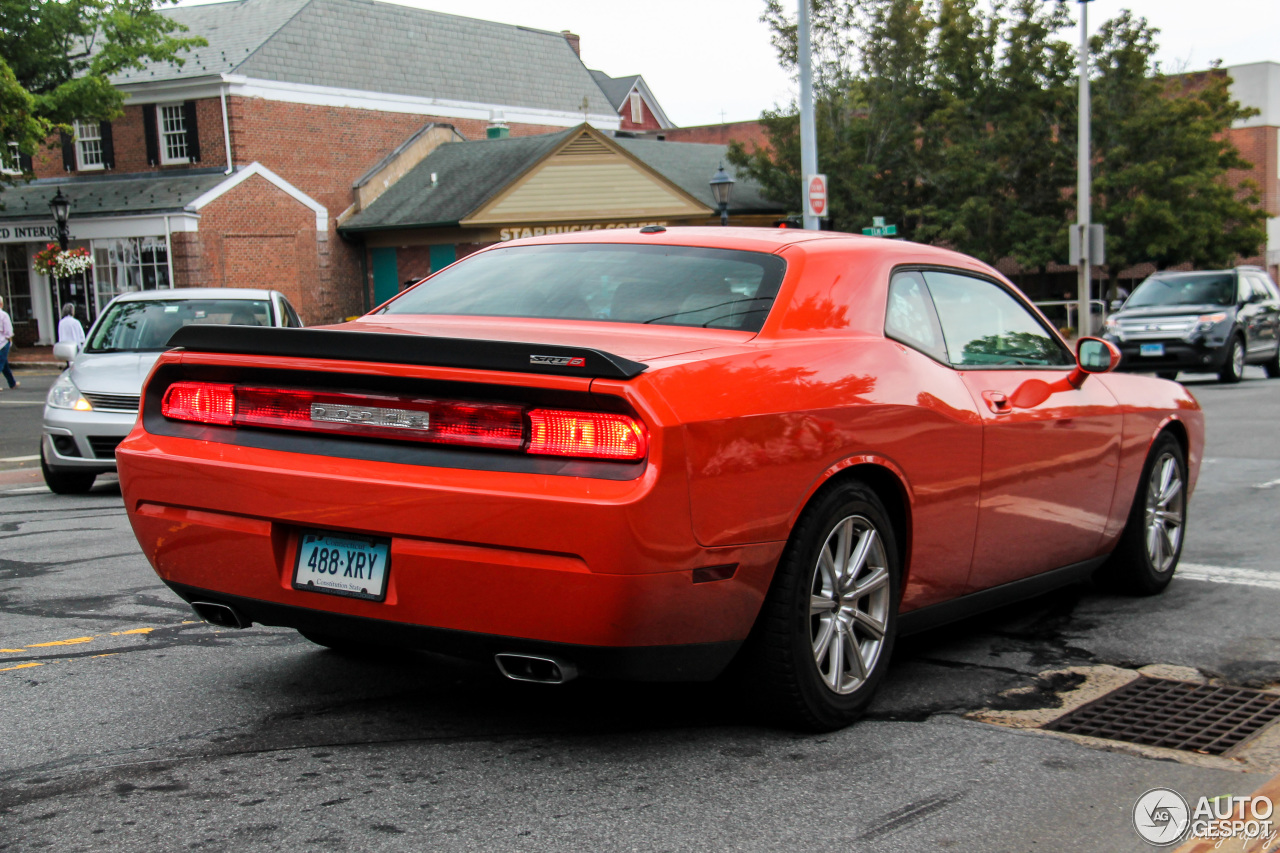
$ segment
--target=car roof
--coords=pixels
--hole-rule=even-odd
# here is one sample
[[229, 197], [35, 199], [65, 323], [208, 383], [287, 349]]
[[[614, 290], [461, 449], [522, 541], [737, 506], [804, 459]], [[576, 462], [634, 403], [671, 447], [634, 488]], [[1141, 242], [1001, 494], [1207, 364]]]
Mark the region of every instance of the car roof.
[[811, 231], [799, 229], [697, 226], [671, 226], [662, 231], [643, 232], [638, 228], [613, 229], [567, 232], [508, 241], [494, 246], [511, 246], [568, 243], [611, 243], [676, 245], [736, 249], [767, 252], [776, 252], [790, 245], [818, 240], [849, 239], [852, 235], [836, 232]]
[[217, 299], [232, 300], [268, 300], [275, 291], [264, 289], [236, 288], [173, 288], [125, 293], [116, 297], [114, 301], [149, 301], [172, 300]]

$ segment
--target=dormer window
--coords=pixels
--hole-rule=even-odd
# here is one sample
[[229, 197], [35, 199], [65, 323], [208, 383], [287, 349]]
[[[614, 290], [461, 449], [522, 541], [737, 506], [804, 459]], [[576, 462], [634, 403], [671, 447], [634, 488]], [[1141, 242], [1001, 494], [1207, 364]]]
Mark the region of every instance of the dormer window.
[[0, 173], [7, 175], [19, 175], [23, 174], [21, 157], [19, 149], [19, 144], [16, 142], [9, 142], [6, 148], [0, 150]]
[[184, 103], [158, 105], [161, 163], [165, 165], [190, 163], [190, 158], [187, 140], [188, 139]]
[[643, 102], [641, 94], [637, 92], [633, 92], [629, 95], [631, 118], [632, 122], [639, 124], [644, 121]]
[[78, 120], [74, 121], [76, 169], [82, 171], [101, 170], [105, 168], [103, 153], [103, 144], [101, 126], [98, 122], [88, 122]]

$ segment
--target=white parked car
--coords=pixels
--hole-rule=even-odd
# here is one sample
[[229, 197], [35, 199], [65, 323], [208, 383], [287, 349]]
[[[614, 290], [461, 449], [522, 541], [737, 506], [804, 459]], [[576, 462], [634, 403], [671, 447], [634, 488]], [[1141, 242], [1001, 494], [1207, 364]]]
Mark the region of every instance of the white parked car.
[[71, 362], [69, 368], [56, 380], [45, 401], [41, 446], [41, 465], [46, 485], [57, 494], [87, 493], [98, 474], [116, 471], [115, 449], [136, 421], [143, 382], [173, 333], [187, 324], [215, 324], [299, 327], [303, 324], [287, 299], [277, 291], [262, 289], [188, 288], [122, 294], [113, 300], [93, 324], [80, 351], [68, 342], [55, 345], [54, 357]]

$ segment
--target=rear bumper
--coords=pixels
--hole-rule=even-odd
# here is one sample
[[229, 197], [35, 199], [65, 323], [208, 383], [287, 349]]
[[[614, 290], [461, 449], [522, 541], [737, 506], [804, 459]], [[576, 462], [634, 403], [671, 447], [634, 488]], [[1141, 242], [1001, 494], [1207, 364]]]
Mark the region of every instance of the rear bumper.
[[[251, 620], [331, 634], [345, 634], [470, 657], [505, 651], [550, 651], [592, 673], [625, 677], [703, 678], [713, 676], [750, 631], [785, 543], [773, 542], [723, 548], [703, 548], [693, 537], [681, 466], [669, 484], [652, 462], [636, 480], [616, 481], [520, 473], [438, 468], [309, 455], [149, 434], [138, 428], [118, 451], [124, 501], [138, 541], [160, 577], [183, 597], [241, 606]], [[307, 527], [387, 537], [391, 542], [387, 596], [382, 603], [295, 589], [292, 585], [299, 529]], [[732, 576], [705, 582], [701, 568], [733, 566]]]
[[400, 623], [378, 619], [319, 612], [311, 609], [241, 597], [169, 582], [170, 588], [186, 602], [208, 602], [228, 605], [249, 622], [274, 626], [283, 626], [366, 643], [426, 651], [491, 663], [497, 654], [508, 653], [550, 657], [573, 664], [582, 674], [595, 678], [646, 681], [702, 681], [714, 679], [727, 666], [741, 646], [740, 640], [694, 644], [634, 647], [605, 647], [549, 642]]

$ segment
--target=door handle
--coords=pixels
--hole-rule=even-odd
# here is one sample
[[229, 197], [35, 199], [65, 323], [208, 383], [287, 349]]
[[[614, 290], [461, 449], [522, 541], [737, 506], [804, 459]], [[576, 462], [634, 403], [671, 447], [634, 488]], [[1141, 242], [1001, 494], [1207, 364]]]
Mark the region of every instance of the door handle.
[[997, 391], [983, 391], [982, 396], [991, 410], [997, 414], [1005, 414], [1010, 412], [1012, 407], [1007, 397], [1003, 392]]

